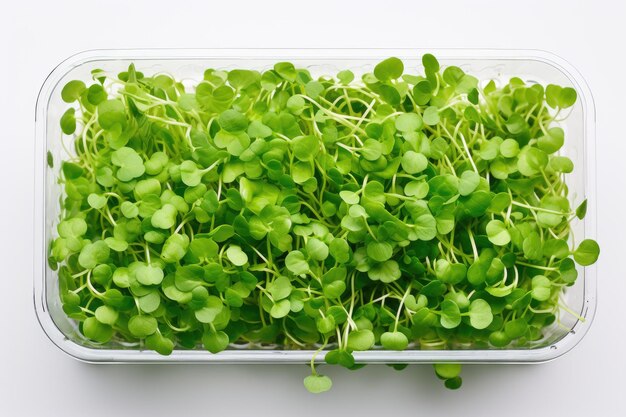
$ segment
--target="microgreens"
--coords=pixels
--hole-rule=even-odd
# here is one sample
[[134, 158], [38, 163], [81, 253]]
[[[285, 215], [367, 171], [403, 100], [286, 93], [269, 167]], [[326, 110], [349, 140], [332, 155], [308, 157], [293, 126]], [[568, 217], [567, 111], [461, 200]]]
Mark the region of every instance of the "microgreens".
[[[59, 120], [63, 133], [73, 136], [75, 153], [60, 164], [63, 214], [51, 245], [50, 266], [57, 268], [64, 311], [79, 323], [81, 333], [95, 344], [126, 342], [167, 355], [175, 349], [204, 348], [215, 354], [238, 342], [301, 349], [321, 346], [311, 361], [312, 373], [303, 382], [315, 394], [329, 389], [333, 382], [315, 371], [316, 354], [326, 349], [325, 362], [357, 369], [353, 353], [378, 346], [390, 350], [472, 347], [498, 349], [542, 340], [544, 328], [559, 320], [560, 293], [578, 278], [575, 263], [584, 266], [597, 262], [599, 245], [588, 238], [575, 247], [569, 223], [586, 215], [586, 201], [572, 211], [564, 176], [575, 168], [571, 160], [560, 154], [566, 134], [557, 124], [557, 113], [574, 105], [577, 92], [570, 87], [544, 86], [514, 78], [507, 83], [482, 83], [456, 66], [441, 67], [434, 55], [423, 57], [424, 75], [411, 75], [398, 57], [384, 60], [359, 79], [348, 69], [314, 79], [308, 70], [283, 61], [264, 71], [207, 69], [193, 89], [167, 74], [144, 75], [132, 66], [116, 75], [94, 70], [92, 82], [73, 80], [62, 89], [61, 98], [72, 105]], [[460, 388], [460, 364], [438, 364], [434, 370], [450, 389]]]

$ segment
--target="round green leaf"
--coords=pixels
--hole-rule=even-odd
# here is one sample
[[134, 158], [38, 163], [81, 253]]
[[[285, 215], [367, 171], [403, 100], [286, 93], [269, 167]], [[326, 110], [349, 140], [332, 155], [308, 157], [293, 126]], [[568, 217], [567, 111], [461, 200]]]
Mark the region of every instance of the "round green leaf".
[[457, 304], [451, 300], [447, 299], [442, 302], [440, 307], [441, 309], [440, 323], [444, 328], [451, 329], [458, 327], [461, 322], [461, 317], [459, 308]]
[[127, 182], [144, 174], [145, 170], [142, 157], [133, 149], [126, 147], [121, 147], [121, 148], [113, 152], [111, 156], [111, 162], [115, 165], [119, 167], [116, 174], [117, 178], [122, 181]]
[[311, 238], [307, 240], [306, 247], [307, 253], [310, 258], [319, 261], [323, 261], [328, 257], [329, 253], [329, 249], [327, 245], [319, 239], [315, 238]]
[[570, 87], [563, 87], [559, 93], [558, 102], [559, 107], [563, 108], [567, 108], [573, 106], [577, 99], [577, 91]]
[[486, 232], [490, 242], [498, 246], [505, 246], [511, 241], [511, 237], [509, 232], [503, 222], [499, 220], [491, 220], [486, 227]]
[[329, 247], [329, 253], [338, 263], [342, 264], [348, 262], [350, 258], [350, 248], [346, 240], [341, 238], [335, 238], [330, 242]]
[[354, 351], [363, 351], [368, 350], [374, 346], [375, 342], [375, 337], [372, 331], [367, 329], [352, 331], [348, 336], [347, 349]]
[[75, 110], [74, 108], [70, 108], [65, 111], [60, 120], [60, 127], [64, 134], [69, 135], [73, 134], [76, 129], [76, 125]]
[[197, 238], [192, 240], [189, 247], [191, 253], [200, 259], [204, 260], [211, 259], [217, 256], [219, 249], [219, 247], [212, 238]]
[[135, 315], [129, 319], [128, 324], [128, 328], [132, 335], [138, 338], [142, 339], [156, 332], [158, 325], [157, 321], [154, 317], [146, 315]]
[[292, 293], [293, 288], [289, 279], [284, 276], [280, 276], [270, 284], [267, 287], [267, 289], [275, 301], [284, 299], [288, 297]]
[[193, 161], [188, 160], [181, 162], [180, 169], [180, 173], [182, 182], [186, 185], [190, 187], [195, 187], [201, 183], [204, 172], [198, 169], [197, 165]]
[[121, 130], [127, 124], [126, 113], [126, 108], [123, 102], [117, 99], [101, 101], [97, 106], [98, 122], [103, 129], [106, 130], [113, 131], [117, 129]]
[[323, 292], [324, 296], [330, 299], [338, 299], [345, 291], [347, 287], [345, 281], [333, 281], [323, 286]]
[[202, 342], [205, 348], [210, 352], [215, 354], [220, 352], [226, 349], [230, 343], [228, 335], [222, 331], [211, 331], [206, 333], [202, 337]]
[[82, 323], [82, 332], [87, 338], [99, 343], [105, 343], [109, 341], [112, 337], [114, 332], [110, 325], [101, 323], [96, 317], [89, 317]]
[[485, 300], [481, 299], [477, 299], [472, 301], [469, 307], [469, 311], [470, 323], [474, 328], [479, 329], [483, 329], [489, 326], [493, 320], [493, 314], [490, 305]]
[[364, 158], [369, 161], [377, 161], [381, 156], [383, 152], [384, 148], [382, 143], [374, 139], [368, 139], [364, 142], [364, 146], [361, 148], [360, 152], [363, 157]]
[[423, 154], [412, 151], [407, 151], [403, 156], [401, 161], [402, 169], [409, 174], [415, 174], [421, 172], [427, 168], [428, 164], [428, 160]]
[[442, 363], [440, 364], [434, 364], [435, 371], [438, 376], [443, 379], [449, 379], [457, 377], [460, 375], [462, 368], [461, 364], [447, 363]]
[[309, 270], [309, 266], [302, 252], [296, 250], [291, 252], [286, 256], [285, 261], [285, 266], [295, 275], [301, 275], [306, 274]]
[[408, 345], [409, 341], [405, 334], [401, 332], [396, 331], [394, 332], [386, 332], [382, 334], [380, 338], [381, 344], [385, 349], [390, 350], [394, 350], [401, 351], [405, 349]]
[[549, 167], [557, 172], [566, 173], [570, 173], [574, 170], [574, 166], [572, 161], [570, 158], [563, 156], [553, 156], [549, 162]]
[[139, 266], [134, 270], [138, 282], [143, 285], [157, 285], [161, 283], [163, 279], [164, 275], [163, 270], [156, 266], [143, 264]]
[[480, 176], [476, 172], [467, 170], [463, 172], [459, 180], [459, 187], [458, 185], [459, 195], [466, 196], [474, 192], [478, 186], [480, 182]]
[[189, 238], [187, 235], [175, 234], [167, 238], [163, 246], [161, 253], [161, 259], [168, 263], [174, 263], [180, 261], [184, 257], [187, 252], [189, 245]]
[[94, 193], [90, 193], [88, 197], [88, 203], [91, 207], [95, 209], [99, 209], [103, 208], [106, 204], [108, 199], [104, 196], [99, 195]]
[[454, 377], [456, 378], [446, 379], [444, 382], [444, 386], [449, 389], [454, 390], [458, 389], [461, 387], [462, 383], [462, 379], [459, 377]]
[[439, 71], [440, 69], [440, 65], [438, 61], [435, 56], [429, 53], [427, 53], [422, 56], [422, 63], [426, 72], [429, 73], [435, 73]]
[[195, 316], [198, 321], [202, 323], [211, 323], [215, 320], [219, 313], [221, 313], [224, 307], [221, 299], [215, 296], [208, 296], [204, 303], [203, 307], [195, 311]]
[[93, 243], [90, 243], [84, 246], [80, 252], [78, 262], [83, 268], [87, 269], [91, 269], [95, 267], [99, 264], [101, 264], [108, 260], [110, 254], [110, 250], [108, 246], [104, 241], [100, 240]]
[[395, 281], [401, 277], [401, 272], [398, 263], [394, 260], [388, 260], [384, 262], [377, 263], [370, 268], [367, 272], [370, 279], [374, 281], [380, 281], [384, 283], [389, 283]]
[[428, 214], [424, 214], [416, 218], [414, 228], [416, 235], [419, 240], [428, 241], [432, 239], [436, 236], [437, 232], [437, 226], [436, 219], [432, 215]]
[[427, 196], [429, 189], [428, 183], [421, 181], [410, 181], [405, 185], [404, 192], [406, 196], [412, 196], [421, 199]]
[[400, 78], [404, 70], [404, 66], [403, 62], [399, 59], [395, 57], [391, 57], [377, 64], [374, 69], [374, 74], [377, 79], [384, 82], [387, 81]]
[[152, 226], [157, 228], [164, 229], [169, 229], [175, 225], [176, 223], [177, 209], [171, 204], [164, 204], [161, 208], [155, 211], [151, 218], [151, 222]]
[[139, 209], [137, 205], [129, 201], [124, 201], [120, 206], [120, 210], [125, 218], [134, 218], [138, 216], [139, 214]]
[[423, 120], [423, 122], [427, 125], [433, 126], [438, 124], [440, 122], [439, 111], [437, 107], [435, 106], [428, 106], [424, 111], [422, 116]]
[[547, 134], [539, 137], [538, 139], [537, 146], [543, 151], [549, 154], [551, 154], [559, 150], [563, 146], [564, 142], [564, 130], [558, 127], [553, 127], [548, 130]]
[[316, 327], [319, 332], [323, 334], [329, 333], [334, 331], [336, 327], [336, 324], [333, 316], [331, 314], [330, 316], [318, 318], [316, 322]]
[[63, 101], [67, 103], [71, 103], [79, 99], [82, 94], [86, 88], [85, 82], [78, 80], [72, 80], [67, 83], [63, 88], [61, 92], [61, 96]]
[[291, 145], [293, 150], [294, 156], [298, 159], [302, 161], [308, 161], [314, 159], [318, 153], [320, 148], [320, 144], [318, 138], [314, 136], [301, 136], [294, 139]]
[[589, 239], [584, 239], [580, 244], [573, 253], [574, 259], [579, 265], [584, 266], [588, 266], [594, 264], [597, 260], [599, 256], [600, 250], [599, 246], [595, 240]]
[[521, 318], [522, 319], [517, 319], [510, 321], [506, 323], [504, 329], [506, 336], [510, 339], [516, 339], [522, 337], [528, 330], [528, 325], [525, 319]]
[[508, 138], [504, 140], [500, 145], [499, 151], [504, 157], [509, 158], [513, 158], [518, 155], [519, 151], [519, 144], [516, 140]]
[[541, 301], [546, 301], [550, 298], [551, 294], [551, 281], [546, 277], [542, 275], [537, 275], [532, 278], [532, 291], [531, 289], [532, 298]]
[[111, 307], [106, 305], [102, 305], [96, 309], [95, 314], [95, 318], [101, 323], [107, 325], [113, 326], [117, 320], [119, 316], [119, 314], [116, 310]]
[[393, 253], [393, 249], [392, 245], [387, 242], [376, 242], [374, 241], [367, 244], [367, 253], [369, 257], [373, 260], [377, 262], [382, 262], [386, 261], [391, 258]]
[[315, 394], [325, 392], [331, 389], [332, 385], [332, 381], [329, 377], [315, 374], [316, 375], [311, 375], [307, 376], [304, 380], [304, 385], [307, 390], [308, 391]]
[[230, 132], [240, 132], [245, 131], [248, 127], [248, 121], [246, 117], [242, 114], [235, 110], [230, 109], [221, 113], [218, 119], [219, 124], [225, 131]]
[[270, 314], [273, 318], [278, 319], [284, 317], [289, 313], [291, 308], [291, 304], [289, 300], [284, 299], [279, 301], [272, 306], [270, 310]]
[[97, 84], [93, 84], [88, 88], [87, 95], [87, 99], [89, 103], [96, 106], [102, 102], [107, 100], [108, 94], [101, 85]]
[[348, 204], [352, 205], [353, 204], [358, 204], [360, 200], [358, 195], [354, 192], [350, 191], [340, 191], [339, 195], [340, 195], [341, 199]]
[[293, 64], [289, 62], [279, 62], [274, 65], [274, 71], [280, 76], [286, 80], [292, 82], [294, 82], [296, 78], [296, 72], [295, 68]]
[[156, 351], [162, 355], [170, 355], [174, 348], [174, 343], [170, 339], [163, 336], [158, 333], [153, 333], [155, 334], [150, 335], [145, 338], [145, 344], [148, 349], [152, 349]]
[[226, 251], [226, 256], [234, 265], [238, 266], [242, 266], [248, 263], [248, 257], [246, 253], [242, 250], [240, 246], [234, 245], [230, 245]]
[[152, 313], [156, 311], [160, 305], [161, 301], [160, 295], [156, 290], [138, 298], [139, 309], [145, 313]]
[[544, 170], [548, 163], [548, 158], [545, 152], [537, 148], [531, 147], [524, 147], [519, 154], [517, 163], [517, 167], [520, 173], [526, 176], [531, 177], [537, 175], [543, 170]]
[[405, 113], [400, 115], [396, 118], [395, 125], [397, 130], [404, 133], [407, 132], [413, 132], [418, 130], [423, 126], [423, 121], [421, 117], [416, 113]]

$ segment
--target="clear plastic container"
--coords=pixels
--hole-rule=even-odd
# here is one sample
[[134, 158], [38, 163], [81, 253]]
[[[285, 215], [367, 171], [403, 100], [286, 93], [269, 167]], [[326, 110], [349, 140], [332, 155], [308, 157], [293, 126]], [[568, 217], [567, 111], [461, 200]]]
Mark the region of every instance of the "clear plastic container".
[[[206, 68], [230, 69], [241, 68], [264, 70], [272, 67], [277, 61], [291, 61], [298, 67], [306, 67], [313, 75], [332, 74], [342, 69], [351, 69], [358, 76], [372, 70], [375, 64], [392, 55], [404, 60], [406, 68], [421, 73], [421, 55], [428, 52], [437, 56], [442, 66], [456, 65], [482, 80], [494, 79], [504, 81], [515, 75], [528, 82], [549, 83], [575, 87], [579, 97], [569, 116], [561, 125], [567, 134], [565, 144], [560, 153], [572, 159], [576, 169], [566, 177], [573, 208], [588, 198], [588, 211], [584, 221], [572, 221], [572, 233], [577, 242], [594, 237], [596, 228], [595, 141], [595, 110], [591, 93], [584, 79], [570, 64], [553, 54], [533, 50], [442, 49], [434, 50], [400, 49], [151, 49], [147, 50], [92, 50], [72, 56], [57, 66], [44, 82], [37, 101], [35, 117], [36, 125], [34, 239], [34, 300], [37, 316], [43, 329], [52, 342], [66, 353], [80, 360], [97, 363], [177, 362], [264, 363], [303, 363], [311, 359], [312, 350], [284, 350], [235, 346], [216, 355], [203, 350], [176, 350], [168, 357], [152, 352], [112, 345], [95, 346], [81, 335], [75, 322], [64, 314], [59, 297], [57, 273], [46, 262], [49, 244], [55, 237], [60, 214], [59, 199], [62, 191], [57, 181], [59, 174], [58, 161], [62, 160], [59, 119], [68, 106], [61, 100], [61, 88], [71, 79], [89, 80], [91, 69], [99, 68], [112, 73], [124, 71], [133, 62], [140, 71], [148, 74], [166, 72], [193, 84], [201, 79]], [[592, 322], [596, 306], [596, 266], [580, 268], [578, 279], [574, 286], [567, 288], [562, 297], [564, 303], [585, 320], [580, 320], [571, 314], [561, 314], [561, 327], [555, 324], [546, 331], [546, 338], [528, 347], [509, 349], [409, 350], [400, 352], [379, 350], [354, 353], [355, 359], [362, 363], [421, 363], [444, 362], [479, 363], [522, 363], [546, 361], [557, 357], [572, 349], [584, 336]], [[57, 163], [52, 170], [46, 163], [48, 151]], [[317, 360], [323, 360], [323, 352]]]

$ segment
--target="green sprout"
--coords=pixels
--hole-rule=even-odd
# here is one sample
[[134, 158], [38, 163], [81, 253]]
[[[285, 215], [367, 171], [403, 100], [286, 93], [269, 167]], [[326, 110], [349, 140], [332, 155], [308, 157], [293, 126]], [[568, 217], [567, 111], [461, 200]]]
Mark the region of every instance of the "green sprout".
[[[423, 74], [413, 75], [399, 58], [387, 58], [359, 78], [348, 69], [314, 78], [308, 70], [283, 61], [264, 71], [207, 69], [193, 89], [167, 74], [144, 75], [132, 66], [118, 75], [95, 69], [92, 80], [70, 80], [60, 97], [72, 106], [61, 116], [60, 127], [76, 151], [59, 164], [63, 193], [57, 236], [50, 244], [50, 266], [58, 270], [60, 295], [64, 310], [93, 345], [108, 347], [127, 342], [168, 356], [174, 349], [204, 349], [217, 354], [235, 343], [296, 349], [319, 348], [311, 360], [312, 374], [304, 379], [305, 388], [316, 394], [329, 390], [333, 381], [315, 371], [316, 357], [326, 348], [324, 362], [359, 369], [353, 353], [379, 347], [386, 350], [471, 348], [496, 349], [526, 346], [542, 340], [546, 328], [560, 323], [562, 314], [574, 314], [559, 301], [563, 289], [576, 283], [578, 266], [596, 263], [600, 247], [589, 238], [575, 245], [570, 224], [586, 216], [587, 203], [571, 208], [565, 176], [574, 169], [573, 161], [559, 153], [567, 138], [558, 124], [559, 114], [576, 103], [576, 91], [570, 87], [544, 86], [514, 78], [507, 83], [483, 82], [455, 66], [442, 67], [433, 55], [422, 56]], [[436, 364], [436, 374], [450, 390], [461, 387], [459, 364]]]

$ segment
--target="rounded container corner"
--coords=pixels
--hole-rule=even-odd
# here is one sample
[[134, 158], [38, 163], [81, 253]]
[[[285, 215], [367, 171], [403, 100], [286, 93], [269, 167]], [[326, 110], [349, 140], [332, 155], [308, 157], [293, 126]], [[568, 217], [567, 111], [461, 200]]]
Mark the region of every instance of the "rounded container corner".
[[36, 290], [33, 299], [35, 314], [40, 327], [48, 340], [62, 352], [67, 356], [80, 362], [87, 363], [98, 363], [96, 356], [89, 354], [89, 349], [82, 346], [66, 337], [57, 327], [49, 313], [45, 309], [44, 300], [38, 300], [38, 295]]

